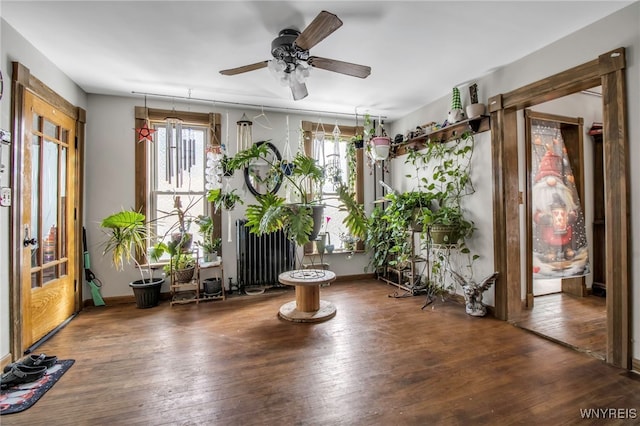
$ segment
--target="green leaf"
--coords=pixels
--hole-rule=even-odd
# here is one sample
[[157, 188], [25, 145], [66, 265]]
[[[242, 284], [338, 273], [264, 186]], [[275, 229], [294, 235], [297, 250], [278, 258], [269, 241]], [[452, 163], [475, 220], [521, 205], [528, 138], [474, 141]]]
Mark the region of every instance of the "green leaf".
[[314, 221], [313, 223], [312, 209], [307, 206], [294, 206], [286, 210], [286, 215], [287, 229], [286, 231], [290, 239], [294, 241], [299, 245], [303, 245], [309, 242], [309, 237], [313, 230]]

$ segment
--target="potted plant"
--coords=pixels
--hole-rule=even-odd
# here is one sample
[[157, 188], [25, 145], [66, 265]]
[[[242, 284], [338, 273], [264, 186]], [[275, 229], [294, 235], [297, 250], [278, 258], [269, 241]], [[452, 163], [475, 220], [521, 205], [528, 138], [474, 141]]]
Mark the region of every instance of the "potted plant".
[[196, 243], [203, 251], [203, 262], [214, 262], [217, 258], [217, 252], [221, 245], [221, 238], [214, 238], [213, 233], [214, 227], [212, 218], [210, 216], [200, 215], [195, 219], [195, 223], [199, 226], [199, 232], [203, 240]]
[[372, 262], [369, 264], [377, 270], [381, 269], [384, 265], [399, 266], [406, 264], [413, 254], [410, 238], [408, 231], [412, 230], [422, 233], [426, 230], [425, 219], [430, 214], [433, 203], [433, 196], [432, 192], [412, 191], [401, 193], [390, 192], [384, 196], [387, 204], [384, 210], [380, 209], [375, 210], [368, 222], [366, 243], [367, 249], [373, 252]]
[[220, 188], [216, 188], [208, 191], [207, 196], [207, 200], [213, 203], [214, 211], [218, 212], [217, 211], [223, 208], [226, 210], [233, 210], [237, 203], [243, 204], [241, 197], [237, 193], [236, 189], [226, 192]]
[[378, 129], [376, 129], [375, 122], [371, 120], [370, 116], [366, 113], [365, 118], [365, 127], [368, 138], [367, 152], [371, 160], [376, 163], [387, 159], [389, 155], [391, 144], [391, 140], [386, 133], [380, 120], [378, 124]]
[[[101, 222], [101, 226], [107, 237], [103, 249], [103, 254], [111, 253], [113, 266], [118, 270], [123, 270], [125, 262], [129, 263], [133, 261], [140, 273], [142, 279], [133, 281], [128, 285], [133, 289], [138, 308], [148, 308], [156, 306], [159, 302], [161, 287], [164, 282], [164, 278], [154, 278], [149, 261], [144, 268], [138, 259], [144, 255], [149, 237], [149, 231], [143, 214], [132, 210], [123, 210], [104, 218]], [[148, 277], [145, 279], [145, 271]]]
[[169, 275], [173, 274], [173, 281], [176, 283], [183, 283], [191, 281], [195, 272], [196, 260], [192, 253], [186, 253], [175, 250], [177, 249], [170, 244], [168, 246], [168, 250], [171, 256], [169, 263], [163, 266], [164, 272]]
[[466, 106], [466, 110], [467, 116], [470, 119], [481, 117], [485, 112], [485, 106], [483, 103], [479, 103], [477, 89], [477, 85], [478, 84], [474, 83], [469, 86], [470, 104]]

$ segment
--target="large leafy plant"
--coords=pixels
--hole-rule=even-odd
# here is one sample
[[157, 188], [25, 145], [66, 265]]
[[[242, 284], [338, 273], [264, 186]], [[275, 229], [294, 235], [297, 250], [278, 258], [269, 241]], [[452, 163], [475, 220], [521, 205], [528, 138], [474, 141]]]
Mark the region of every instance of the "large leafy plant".
[[123, 270], [125, 262], [129, 263], [133, 262], [140, 273], [143, 283], [145, 270], [151, 278], [151, 269], [149, 265], [144, 268], [138, 259], [143, 257], [147, 246], [147, 242], [150, 237], [144, 214], [133, 210], [123, 210], [114, 214], [108, 216], [101, 221], [101, 227], [107, 236], [107, 238], [103, 245], [103, 254], [111, 254], [112, 263], [117, 270]]
[[[269, 174], [285, 181], [295, 195], [293, 203], [288, 203], [285, 198], [271, 193], [257, 196], [255, 204], [248, 205], [246, 211], [247, 225], [252, 233], [261, 234], [284, 230], [288, 238], [300, 246], [307, 243], [314, 229], [313, 206], [322, 206], [326, 200], [320, 189], [325, 177], [325, 172], [315, 159], [300, 152], [296, 154], [291, 162], [293, 167], [286, 167], [291, 173], [284, 173], [282, 161], [267, 159], [267, 144], [256, 144], [228, 159], [227, 166], [230, 170], [234, 170], [246, 167], [254, 160], [266, 161], [269, 166]], [[348, 212], [345, 220], [345, 224], [351, 234], [362, 237], [366, 228], [366, 218], [362, 206], [354, 202], [353, 194], [344, 183], [338, 182], [338, 197], [343, 203], [343, 209]], [[215, 193], [209, 192], [209, 199], [219, 196]]]

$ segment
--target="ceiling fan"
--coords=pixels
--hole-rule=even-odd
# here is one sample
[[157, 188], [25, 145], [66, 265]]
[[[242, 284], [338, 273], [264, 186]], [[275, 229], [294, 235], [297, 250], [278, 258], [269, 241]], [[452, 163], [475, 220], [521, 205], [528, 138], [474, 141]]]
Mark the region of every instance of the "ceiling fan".
[[360, 78], [366, 78], [372, 72], [370, 67], [337, 60], [309, 55], [309, 50], [339, 28], [343, 23], [336, 15], [326, 11], [321, 11], [316, 17], [302, 32], [292, 28], [288, 28], [281, 30], [278, 36], [271, 42], [271, 52], [274, 59], [230, 69], [219, 71], [224, 75], [234, 75], [267, 67], [278, 76], [283, 84], [287, 84], [291, 88], [294, 100], [304, 99], [308, 94], [304, 80], [308, 75], [308, 66], [322, 69]]

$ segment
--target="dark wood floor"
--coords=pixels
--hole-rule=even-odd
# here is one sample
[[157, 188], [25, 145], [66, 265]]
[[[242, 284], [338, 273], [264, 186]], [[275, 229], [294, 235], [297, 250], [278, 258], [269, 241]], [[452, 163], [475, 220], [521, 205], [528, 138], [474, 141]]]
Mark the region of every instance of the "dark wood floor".
[[[335, 318], [318, 324], [290, 323], [277, 318], [278, 307], [294, 298], [293, 290], [169, 308], [167, 302], [156, 308], [141, 310], [130, 304], [87, 309], [38, 350], [77, 362], [39, 402], [23, 413], [2, 417], [2, 425], [417, 425], [604, 424], [581, 420], [580, 409], [615, 408], [640, 409], [640, 381], [635, 375], [491, 317], [477, 318], [466, 315], [463, 306], [453, 302], [438, 302], [421, 311], [422, 297], [390, 298], [392, 287], [373, 280], [338, 284], [322, 289], [322, 298], [334, 302], [338, 310]], [[632, 424], [627, 420], [612, 420], [605, 424]]]
[[595, 296], [578, 297], [563, 293], [558, 293], [535, 297], [533, 309], [523, 310], [520, 320], [515, 322], [518, 326], [531, 331], [600, 359], [604, 360], [606, 356], [606, 298]]

